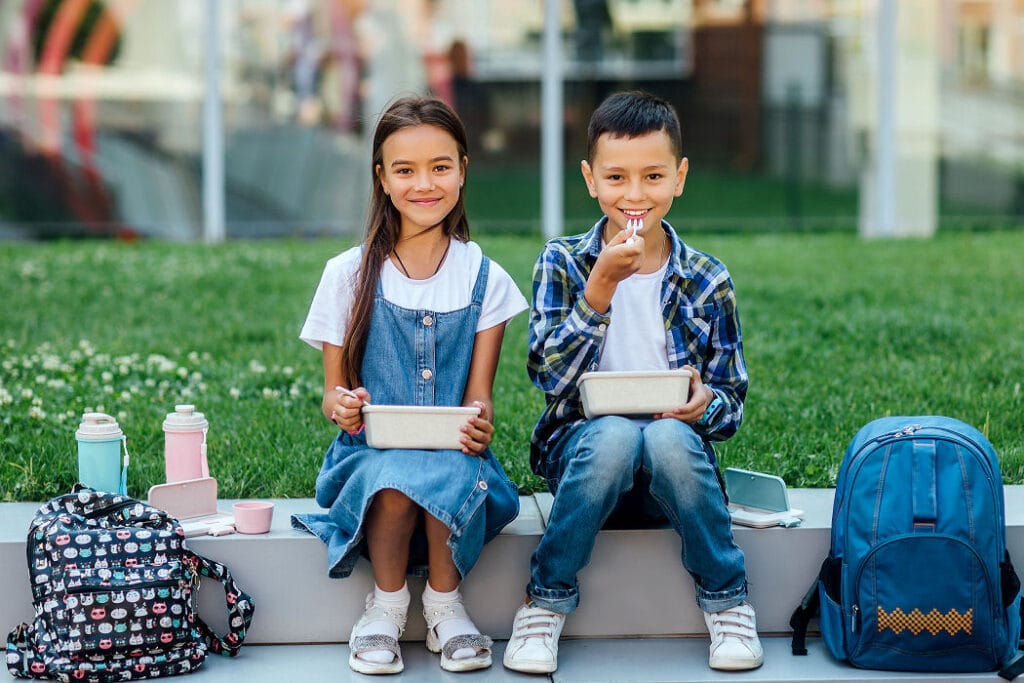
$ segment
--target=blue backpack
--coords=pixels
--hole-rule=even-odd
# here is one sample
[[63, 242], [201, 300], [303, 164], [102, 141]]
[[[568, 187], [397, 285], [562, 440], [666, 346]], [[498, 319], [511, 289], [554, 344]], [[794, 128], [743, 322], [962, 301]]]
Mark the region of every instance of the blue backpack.
[[1004, 494], [998, 459], [989, 441], [975, 428], [949, 417], [886, 417], [867, 424], [852, 438], [841, 465], [834, 501], [830, 551], [813, 586], [793, 616], [793, 654], [806, 654], [805, 638], [808, 621], [820, 609], [819, 625], [825, 643], [833, 656], [861, 668], [927, 672], [979, 672], [1005, 668], [1017, 654], [1021, 628], [1021, 585], [1005, 547]]

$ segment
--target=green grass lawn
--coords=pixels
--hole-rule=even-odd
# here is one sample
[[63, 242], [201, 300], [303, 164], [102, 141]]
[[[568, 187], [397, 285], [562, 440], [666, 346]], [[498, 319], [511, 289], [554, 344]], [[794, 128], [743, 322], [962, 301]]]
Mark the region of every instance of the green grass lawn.
[[[320, 355], [296, 339], [324, 262], [349, 244], [341, 240], [240, 242], [214, 247], [193, 244], [90, 242], [0, 244], [0, 500], [43, 500], [69, 489], [76, 477], [75, 430], [83, 411], [100, 410], [118, 416], [133, 456], [129, 489], [138, 498], [163, 479], [163, 417], [176, 403], [191, 402], [210, 419], [209, 458], [222, 497], [311, 497], [316, 473], [334, 428], [320, 416]], [[751, 381], [745, 424], [737, 436], [719, 448], [722, 463], [781, 474], [791, 486], [832, 486], [845, 445], [860, 425], [882, 415], [934, 413], [958, 417], [983, 429], [1000, 453], [1006, 482], [1024, 483], [1024, 233], [942, 233], [932, 241], [862, 241], [850, 234], [690, 235], [692, 244], [720, 256], [730, 268], [737, 289]], [[528, 437], [544, 400], [525, 375], [526, 315], [520, 315], [508, 328], [495, 390], [498, 418], [494, 449], [511, 475], [525, 490], [541, 486], [527, 467]], [[481, 235], [477, 238], [529, 294], [531, 266], [542, 242], [538, 237]]]

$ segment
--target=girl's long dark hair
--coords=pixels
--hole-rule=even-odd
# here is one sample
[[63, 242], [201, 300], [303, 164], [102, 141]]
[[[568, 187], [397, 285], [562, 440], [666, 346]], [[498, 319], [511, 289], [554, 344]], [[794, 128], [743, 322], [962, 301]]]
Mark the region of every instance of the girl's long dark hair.
[[[383, 164], [382, 147], [385, 140], [395, 132], [411, 126], [432, 125], [450, 134], [457, 144], [459, 166], [464, 175], [466, 169], [463, 161], [467, 156], [467, 138], [464, 126], [457, 114], [444, 101], [431, 97], [410, 96], [402, 98], [391, 104], [378, 121], [373, 138], [371, 167], [372, 189], [362, 256], [358, 271], [350, 322], [343, 341], [342, 374], [351, 387], [359, 386], [362, 363], [365, 354], [376, 289], [383, 263], [395, 247], [400, 234], [401, 216], [383, 190], [376, 169]], [[465, 192], [463, 188], [455, 205], [441, 223], [441, 229], [446, 236], [466, 242], [470, 237], [464, 202]]]

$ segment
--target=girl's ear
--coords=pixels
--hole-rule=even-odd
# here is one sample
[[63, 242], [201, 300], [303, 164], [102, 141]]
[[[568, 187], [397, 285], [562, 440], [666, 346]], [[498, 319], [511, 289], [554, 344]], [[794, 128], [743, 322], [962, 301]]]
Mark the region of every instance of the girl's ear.
[[461, 160], [461, 173], [462, 177], [460, 179], [460, 188], [463, 187], [468, 166], [469, 162], [468, 156], [463, 156]]
[[382, 165], [377, 163], [374, 170], [377, 182], [379, 182], [383, 191], [385, 195], [390, 195], [385, 185], [384, 181]]

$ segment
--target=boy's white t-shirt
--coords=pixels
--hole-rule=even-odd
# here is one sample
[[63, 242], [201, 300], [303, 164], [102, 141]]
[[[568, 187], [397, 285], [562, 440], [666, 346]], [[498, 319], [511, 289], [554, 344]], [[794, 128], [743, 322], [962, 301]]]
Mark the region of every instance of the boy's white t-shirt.
[[669, 370], [667, 351], [665, 324], [662, 313], [661, 296], [662, 284], [668, 264], [667, 260], [658, 271], [646, 274], [635, 273], [618, 284], [611, 301], [611, 316], [598, 364], [598, 371], [626, 371]]
[[[472, 241], [465, 243], [453, 238], [445, 261], [435, 275], [423, 281], [407, 278], [389, 259], [385, 260], [380, 276], [384, 298], [398, 306], [409, 309], [442, 312], [454, 311], [470, 305], [483, 254], [479, 246]], [[356, 274], [361, 260], [361, 249], [358, 245], [334, 257], [327, 262], [300, 334], [300, 339], [320, 350], [324, 342], [342, 346], [350, 317], [356, 283]], [[506, 271], [492, 259], [477, 329], [481, 331], [507, 321], [529, 307], [526, 300]]]

